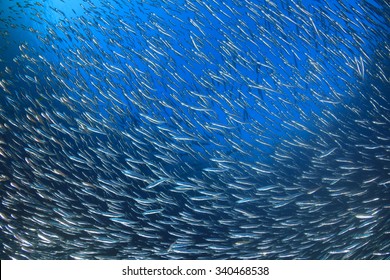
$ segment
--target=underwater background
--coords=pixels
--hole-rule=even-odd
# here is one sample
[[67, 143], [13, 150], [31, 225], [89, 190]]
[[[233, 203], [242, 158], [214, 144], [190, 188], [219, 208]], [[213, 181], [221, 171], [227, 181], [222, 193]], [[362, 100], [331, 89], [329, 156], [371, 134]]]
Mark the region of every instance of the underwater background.
[[161, 1], [133, 0], [100, 1], [84, 0], [0, 1], [0, 259], [390, 259], [390, 58], [389, 30], [390, 6], [388, 2], [376, 0], [359, 1], [165, 0]]

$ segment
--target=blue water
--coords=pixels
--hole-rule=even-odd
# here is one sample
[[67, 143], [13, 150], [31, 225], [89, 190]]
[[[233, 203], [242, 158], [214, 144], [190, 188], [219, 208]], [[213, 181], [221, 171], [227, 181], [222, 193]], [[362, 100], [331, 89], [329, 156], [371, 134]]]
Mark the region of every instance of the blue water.
[[[384, 258], [389, 257], [389, 129], [389, 6], [383, 1], [193, 1], [48, 1], [3, 1], [0, 14], [1, 56], [0, 62], [2, 135], [4, 146], [0, 172], [8, 178], [1, 181], [2, 215], [2, 258], [68, 258], [86, 244], [89, 249], [98, 252], [84, 258]], [[179, 191], [173, 182], [145, 191], [147, 183], [124, 176], [123, 170], [130, 169], [153, 181], [168, 175], [177, 181], [201, 184], [202, 190]], [[42, 228], [63, 237], [53, 242], [53, 246], [34, 245], [27, 251], [21, 249], [19, 234], [38, 240], [32, 229]], [[116, 204], [124, 217], [136, 223], [128, 235], [130, 241], [114, 235], [122, 229], [108, 217], [90, 212], [110, 212]], [[155, 199], [153, 206], [165, 208], [163, 214], [143, 215], [144, 211], [154, 209], [138, 205], [137, 199]], [[169, 250], [178, 238], [178, 228], [185, 230], [190, 241], [183, 250]], [[77, 226], [70, 230], [55, 219], [64, 217], [58, 209], [66, 211]], [[206, 191], [224, 194], [214, 200], [201, 201], [194, 199]], [[119, 243], [101, 246], [99, 235], [109, 236]], [[277, 189], [259, 195], [257, 187], [277, 184]], [[309, 212], [302, 206], [307, 200], [318, 205], [318, 211]], [[218, 237], [225, 249], [213, 249], [209, 240]], [[155, 224], [153, 232], [161, 242], [141, 235]], [[73, 158], [87, 157], [95, 168], [81, 164]], [[255, 197], [255, 203], [237, 205], [236, 200]], [[104, 229], [102, 234], [86, 233], [84, 227]], [[224, 171], [218, 174], [206, 170], [222, 166]], [[28, 219], [36, 215], [47, 222], [46, 228], [40, 221]], [[231, 236], [238, 231], [249, 235], [239, 239]], [[349, 238], [339, 233], [351, 226]], [[347, 248], [345, 253], [332, 253], [338, 248]], [[277, 200], [293, 202], [281, 207]], [[33, 121], [28, 120], [27, 114], [39, 116]], [[230, 226], [218, 221], [233, 220]], [[250, 212], [256, 217], [250, 217], [239, 210]], [[244, 181], [240, 189], [231, 186]], [[188, 213], [196, 222], [184, 219]], [[94, 185], [91, 191], [82, 182]], [[217, 163], [218, 158], [227, 161], [222, 165]], [[359, 219], [362, 213], [373, 217]], [[248, 224], [260, 225], [255, 231]], [[62, 176], [52, 170], [62, 170]], [[268, 249], [266, 239], [273, 245]]]

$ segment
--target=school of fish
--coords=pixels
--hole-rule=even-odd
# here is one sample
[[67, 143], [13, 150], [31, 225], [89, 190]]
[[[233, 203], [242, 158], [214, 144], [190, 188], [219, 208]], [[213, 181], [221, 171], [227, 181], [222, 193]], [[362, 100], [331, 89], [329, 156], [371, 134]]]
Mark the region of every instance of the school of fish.
[[31, 1], [1, 1], [0, 19], [0, 259], [390, 259], [390, 3], [381, 0], [335, 1], [273, 0], [149, 0], [78, 0], [71, 3], [59, 0]]

